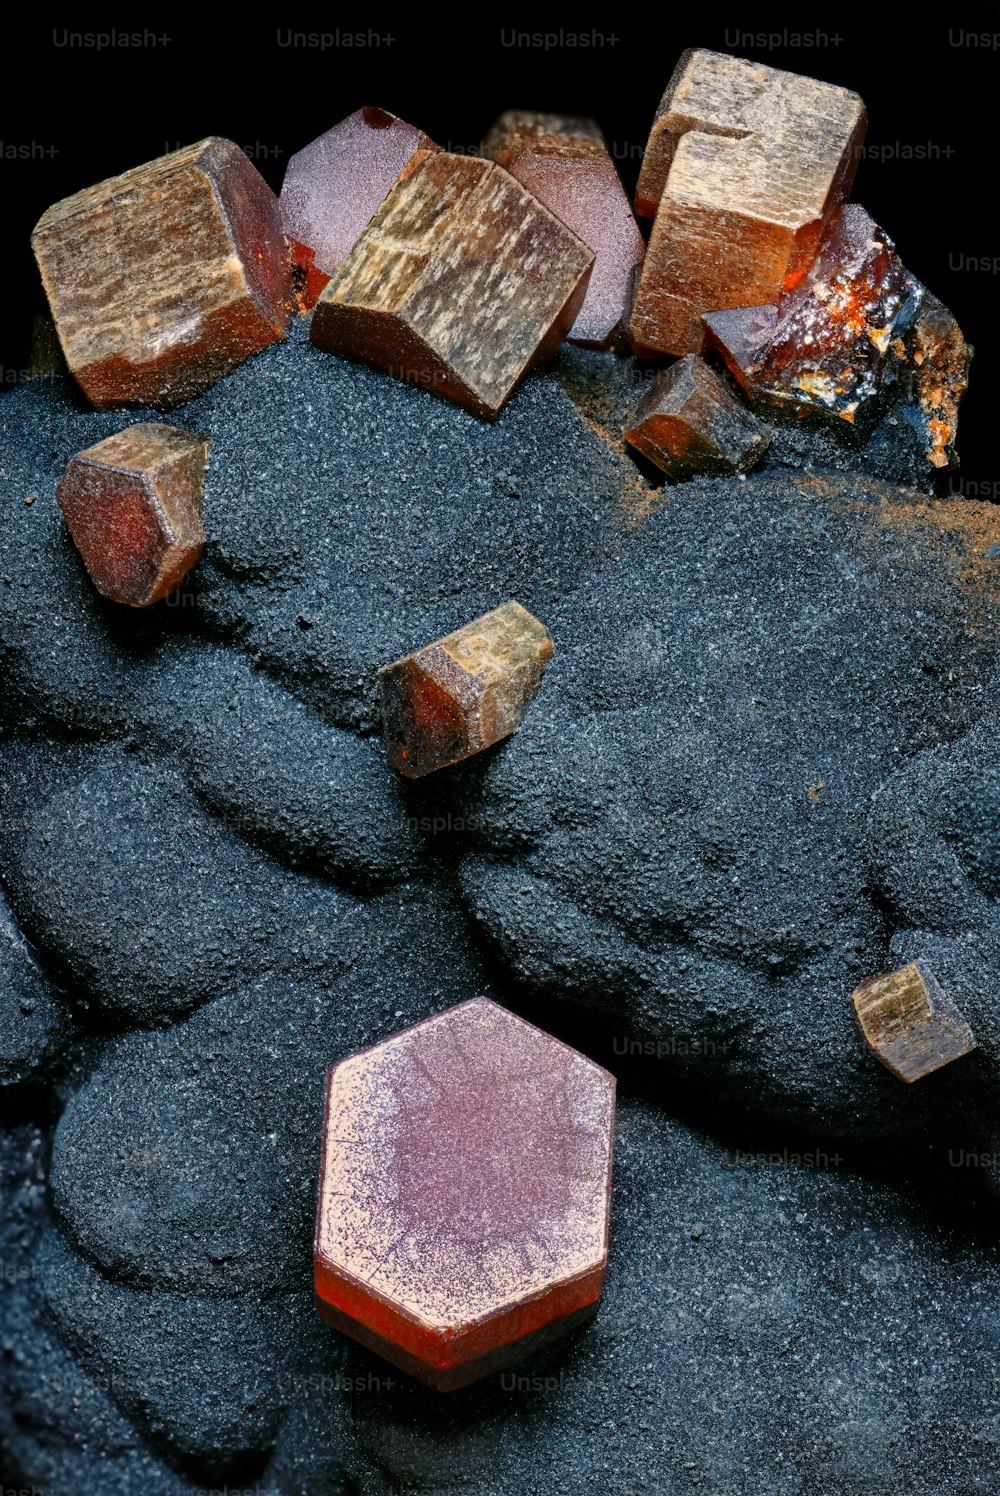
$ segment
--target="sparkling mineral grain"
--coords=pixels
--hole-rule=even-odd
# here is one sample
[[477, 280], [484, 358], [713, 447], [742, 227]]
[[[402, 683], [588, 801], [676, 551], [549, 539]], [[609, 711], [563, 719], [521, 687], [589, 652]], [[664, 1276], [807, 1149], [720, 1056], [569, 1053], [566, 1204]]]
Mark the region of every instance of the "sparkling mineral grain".
[[210, 442], [189, 432], [158, 424], [136, 424], [74, 456], [57, 488], [57, 498], [72, 537], [98, 591], [114, 601], [138, 607], [149, 606], [173, 591], [200, 557], [206, 540], [201, 518], [203, 484]]
[[494, 418], [526, 371], [552, 355], [575, 321], [584, 300], [594, 256], [590, 249], [496, 163], [442, 152], [422, 153], [414, 157], [318, 301], [309, 333], [314, 344], [330, 352], [363, 361], [406, 381], [416, 383], [483, 416]]
[[500, 116], [487, 136], [483, 148], [594, 251], [595, 259], [586, 298], [567, 340], [605, 349], [620, 337], [627, 321], [636, 274], [644, 256], [644, 242], [598, 125], [590, 119], [512, 111]]
[[709, 347], [719, 351], [753, 405], [771, 414], [796, 419], [817, 414], [867, 431], [893, 395], [908, 356], [905, 334], [915, 321], [925, 291], [902, 266], [892, 241], [859, 204], [849, 203], [839, 208], [825, 232], [815, 262], [794, 288], [781, 296], [775, 306], [744, 308], [705, 315]]
[[974, 1036], [964, 1017], [945, 995], [926, 963], [919, 960], [895, 972], [870, 977], [853, 992], [853, 1002], [864, 1039], [875, 1056], [902, 1081], [912, 1082], [966, 1054], [976, 1047]]
[[684, 53], [661, 101], [645, 154], [636, 201], [637, 212], [655, 219], [630, 323], [630, 339], [640, 356], [701, 350], [703, 312], [773, 302], [811, 263], [825, 221], [850, 190], [867, 121], [861, 99], [849, 90], [750, 61], [699, 49]]
[[333, 274], [342, 263], [400, 175], [417, 151], [439, 149], [425, 134], [395, 116], [377, 108], [365, 107], [347, 117], [290, 158], [279, 198], [282, 222], [301, 281], [300, 299], [305, 309], [312, 306]]
[[723, 379], [697, 355], [687, 355], [657, 375], [635, 410], [625, 439], [677, 482], [697, 474], [730, 474], [746, 471], [762, 458], [769, 444], [769, 436], [760, 423], [728, 389]]
[[958, 465], [954, 447], [957, 431], [958, 407], [967, 389], [973, 349], [966, 343], [954, 315], [929, 293], [925, 292], [920, 310], [908, 340], [907, 369], [904, 373], [908, 402], [904, 407], [904, 414], [918, 432], [925, 445], [924, 455], [931, 466], [938, 467]]
[[384, 739], [388, 757], [398, 771], [410, 778], [420, 777], [479, 752], [513, 733], [537, 691], [542, 672], [553, 654], [553, 641], [544, 626], [517, 602], [511, 601], [437, 641], [382, 668], [379, 674]]
[[614, 1096], [614, 1077], [582, 1055], [485, 998], [476, 997], [336, 1064], [328, 1074], [315, 1252], [316, 1308], [330, 1323], [434, 1388], [449, 1391], [511, 1364], [596, 1312], [607, 1259]]
[[50, 207], [35, 227], [32, 243], [67, 364], [93, 405], [102, 409], [135, 406], [170, 407], [195, 397], [251, 355], [283, 336], [292, 305], [286, 247], [275, 196], [240, 147], [221, 138], [210, 138], [80, 192]]

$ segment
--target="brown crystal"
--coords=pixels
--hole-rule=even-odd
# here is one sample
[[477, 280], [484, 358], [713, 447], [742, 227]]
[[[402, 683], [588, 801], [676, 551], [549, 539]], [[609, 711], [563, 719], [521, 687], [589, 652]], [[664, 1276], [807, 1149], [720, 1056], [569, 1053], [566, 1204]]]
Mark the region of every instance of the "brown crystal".
[[902, 1081], [912, 1082], [966, 1054], [976, 1047], [974, 1036], [964, 1017], [944, 993], [925, 961], [921, 959], [897, 971], [870, 977], [853, 992], [852, 999], [864, 1039], [877, 1058]]
[[499, 118], [484, 141], [484, 150], [518, 180], [594, 251], [595, 259], [585, 300], [567, 338], [569, 342], [606, 349], [620, 337], [627, 320], [636, 274], [644, 255], [644, 243], [620, 180], [595, 120], [520, 111], [510, 111]]
[[594, 257], [589, 248], [496, 163], [442, 152], [416, 154], [318, 301], [309, 333], [314, 344], [330, 352], [362, 360], [405, 381], [418, 384], [481, 415], [494, 418], [526, 371], [552, 355], [574, 322], [584, 298]]
[[347, 117], [290, 158], [279, 198], [281, 218], [302, 283], [300, 298], [304, 309], [310, 308], [348, 254], [403, 170], [418, 151], [439, 149], [424, 133], [384, 110], [366, 106]]
[[333, 1325], [438, 1390], [452, 1390], [505, 1367], [596, 1312], [607, 1260], [615, 1081], [609, 1073], [571, 1048], [485, 998], [476, 998], [419, 1023], [333, 1066], [328, 1075], [315, 1247], [315, 1282], [317, 1311]]
[[517, 602], [511, 601], [456, 631], [382, 668], [379, 675], [385, 745], [390, 762], [406, 777], [417, 778], [479, 752], [514, 732], [537, 690], [542, 673], [554, 650], [551, 638], [544, 626]]
[[160, 424], [137, 424], [79, 453], [71, 460], [57, 488], [57, 498], [73, 540], [99, 593], [115, 601], [138, 607], [149, 606], [175, 589], [199, 558], [206, 542], [201, 517], [203, 484], [210, 442], [189, 432]]
[[732, 394], [721, 377], [696, 355], [687, 355], [656, 376], [635, 410], [625, 439], [677, 482], [698, 474], [729, 474], [746, 471], [762, 458], [769, 444], [769, 436], [756, 418]]
[[703, 312], [772, 302], [811, 264], [825, 220], [850, 190], [867, 121], [861, 99], [851, 91], [748, 60], [698, 49], [684, 53], [661, 101], [643, 163], [636, 204], [639, 213], [656, 215], [630, 322], [630, 337], [635, 351], [643, 356], [701, 350]]
[[797, 419], [809, 415], [828, 417], [866, 432], [894, 394], [907, 353], [905, 337], [917, 314], [924, 292], [901, 264], [892, 241], [859, 204], [850, 203], [837, 210], [824, 233], [815, 262], [794, 289], [781, 296], [774, 307], [752, 307], [706, 314], [709, 347], [718, 350], [754, 405], [771, 413]]
[[192, 399], [257, 351], [283, 336], [290, 311], [287, 253], [275, 196], [243, 152], [229, 140], [210, 138], [80, 192], [48, 208], [33, 232], [32, 243], [67, 364], [93, 405], [102, 409], [135, 406], [169, 407]]

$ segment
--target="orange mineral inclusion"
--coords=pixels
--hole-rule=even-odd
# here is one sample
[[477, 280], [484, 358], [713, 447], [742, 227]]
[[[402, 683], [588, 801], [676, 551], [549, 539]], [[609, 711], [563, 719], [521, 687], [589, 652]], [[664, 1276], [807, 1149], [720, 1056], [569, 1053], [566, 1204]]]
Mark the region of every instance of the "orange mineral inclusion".
[[504, 1367], [595, 1313], [606, 1266], [615, 1081], [593, 1061], [484, 997], [445, 1011], [335, 1065], [328, 1073], [315, 1251], [317, 1311], [336, 1327], [437, 1390], [451, 1390]]

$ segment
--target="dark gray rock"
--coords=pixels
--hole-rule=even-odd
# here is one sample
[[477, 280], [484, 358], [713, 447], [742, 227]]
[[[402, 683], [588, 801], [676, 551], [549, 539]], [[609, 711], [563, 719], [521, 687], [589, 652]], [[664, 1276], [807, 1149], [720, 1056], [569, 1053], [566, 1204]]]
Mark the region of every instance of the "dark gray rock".
[[483, 991], [484, 976], [468, 944], [461, 918], [441, 895], [415, 887], [377, 899], [343, 927], [344, 956], [340, 968], [303, 977], [264, 980], [213, 1001], [167, 1031], [133, 1032], [107, 1044], [102, 1060], [67, 1104], [56, 1131], [52, 1168], [53, 1199], [74, 1241], [105, 1273], [126, 1284], [230, 1295], [258, 1289], [302, 1289], [310, 1280], [325, 1069], [334, 1061], [428, 1014]]
[[951, 1228], [932, 1226], [922, 1208], [924, 1160], [892, 1159], [898, 1184], [859, 1174], [832, 1146], [804, 1140], [710, 1142], [648, 1105], [626, 1101], [619, 1113], [610, 1264], [604, 1298], [594, 1323], [527, 1365], [443, 1399], [403, 1378], [392, 1381], [377, 1358], [353, 1350], [344, 1373], [351, 1380], [358, 1483], [365, 1496], [390, 1496], [399, 1491], [436, 1496], [539, 1496], [604, 1491], [610, 1496], [790, 1496], [882, 1496], [993, 1493], [1000, 1410], [982, 1388], [1000, 1344], [1000, 1316], [988, 1286], [997, 1276], [996, 1214], [986, 1197], [975, 1212], [961, 1205]]
[[913, 1089], [900, 1087], [861, 1047], [849, 998], [857, 981], [888, 962], [894, 928], [871, 882], [864, 835], [870, 798], [896, 769], [975, 723], [997, 660], [997, 562], [986, 552], [996, 523], [981, 505], [939, 505], [860, 479], [762, 477], [737, 486], [691, 482], [674, 489], [621, 570], [608, 568], [558, 649], [533, 708], [518, 734], [487, 760], [470, 763], [456, 779], [475, 845], [461, 872], [468, 902], [512, 969], [532, 990], [580, 999], [615, 1014], [620, 1033], [686, 1042], [694, 1063], [746, 1103], [839, 1131], [913, 1125], [922, 1110], [947, 1109], [962, 1084], [956, 1072]]
[[74, 1032], [75, 1025], [68, 1009], [33, 957], [0, 890], [0, 1087], [39, 1078], [47, 1073], [58, 1060]]
[[[335, 969], [340, 962], [340, 927], [356, 903], [329, 885], [285, 872], [200, 808], [177, 771], [143, 762], [139, 756], [111, 747], [75, 759], [78, 777], [43, 799], [13, 809], [26, 781], [15, 782], [5, 798], [10, 816], [0, 835], [15, 911], [28, 934], [65, 977], [108, 1011], [142, 1022], [182, 1014], [213, 993], [242, 982], [247, 970]], [[45, 761], [38, 746], [29, 755]]]

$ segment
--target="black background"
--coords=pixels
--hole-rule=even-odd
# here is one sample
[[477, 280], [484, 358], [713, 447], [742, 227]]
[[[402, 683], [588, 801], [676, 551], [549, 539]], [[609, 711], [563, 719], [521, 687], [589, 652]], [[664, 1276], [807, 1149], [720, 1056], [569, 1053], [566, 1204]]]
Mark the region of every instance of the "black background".
[[[335, 10], [336, 19], [283, 24], [245, 23], [237, 10], [206, 21], [129, 21], [114, 28], [146, 38], [140, 47], [67, 44], [69, 36], [111, 30], [105, 22], [63, 25], [25, 20], [7, 26], [2, 148], [4, 293], [0, 349], [1, 388], [17, 383], [27, 365], [32, 316], [45, 305], [29, 245], [31, 227], [51, 201], [210, 133], [228, 136], [243, 146], [276, 191], [290, 154], [363, 103], [379, 105], [418, 125], [447, 150], [473, 151], [496, 115], [511, 106], [595, 116], [631, 193], [655, 107], [681, 50], [694, 45], [746, 56], [856, 89], [868, 105], [869, 131], [853, 194], [895, 238], [905, 264], [953, 310], [977, 353], [960, 429], [961, 486], [971, 496], [1000, 498], [1000, 461], [994, 455], [999, 414], [993, 364], [1000, 295], [1000, 180], [995, 109], [1000, 91], [1000, 6], [933, 7], [928, 11], [851, 5], [830, 16], [807, 11], [775, 21], [716, 15], [705, 7], [616, 8], [588, 28], [573, 20], [553, 23], [484, 8], [480, 16], [457, 11], [451, 22], [428, 19], [414, 7], [391, 24]], [[292, 35], [324, 32], [327, 44], [286, 44]]]

